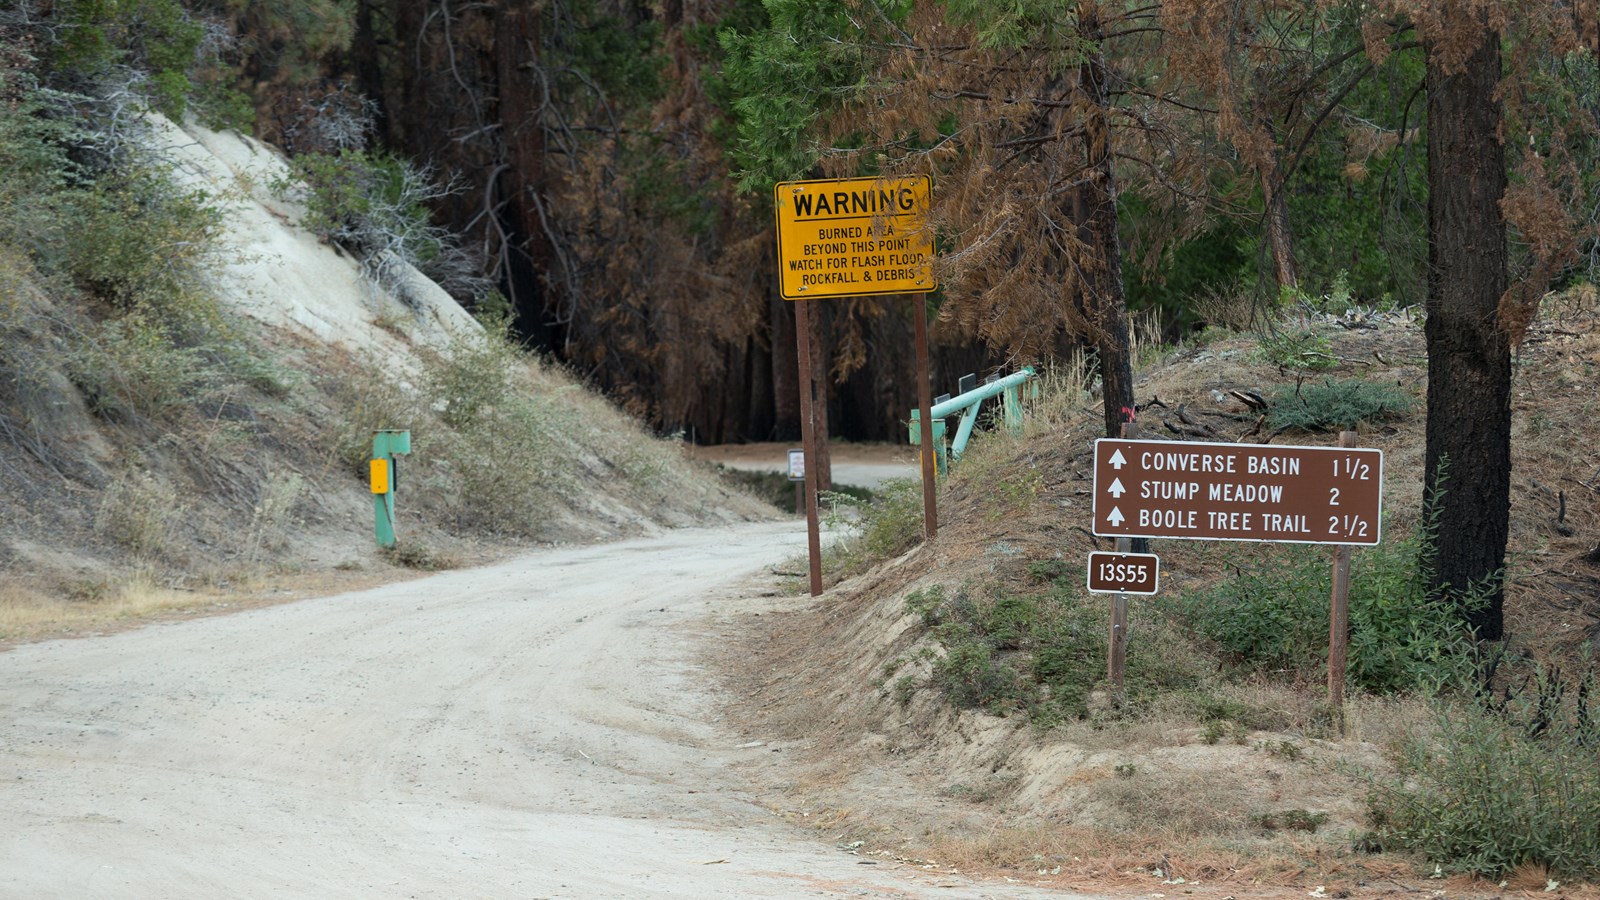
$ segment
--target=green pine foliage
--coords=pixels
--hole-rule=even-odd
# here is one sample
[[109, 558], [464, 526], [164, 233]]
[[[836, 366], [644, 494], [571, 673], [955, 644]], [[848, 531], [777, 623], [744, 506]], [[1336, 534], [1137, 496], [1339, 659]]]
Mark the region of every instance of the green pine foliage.
[[733, 97], [732, 110], [737, 126], [737, 142], [730, 153], [739, 171], [739, 187], [746, 191], [766, 191], [775, 182], [803, 177], [811, 172], [824, 150], [812, 133], [813, 124], [826, 111], [837, 108], [843, 100], [869, 88], [874, 36], [902, 21], [912, 8], [908, 0], [873, 4], [882, 16], [868, 15], [847, 0], [767, 0], [768, 27], [746, 33], [728, 27], [718, 35], [725, 53], [723, 76]]
[[152, 106], [176, 120], [182, 120], [192, 86], [190, 76], [205, 34], [202, 24], [177, 0], [61, 0], [53, 11], [57, 38], [53, 48], [53, 63], [80, 84], [108, 80], [125, 80], [131, 75], [147, 79], [146, 89]]

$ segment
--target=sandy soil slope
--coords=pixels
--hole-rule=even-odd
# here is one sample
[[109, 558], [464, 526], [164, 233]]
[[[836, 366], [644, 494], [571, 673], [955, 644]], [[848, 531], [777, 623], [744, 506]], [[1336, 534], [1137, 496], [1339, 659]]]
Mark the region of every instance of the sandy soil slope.
[[784, 749], [747, 743], [722, 727], [711, 678], [694, 663], [714, 615], [780, 605], [766, 569], [803, 548], [803, 532], [789, 522], [676, 532], [661, 538], [548, 552], [493, 567], [221, 617], [177, 622], [115, 635], [26, 645], [0, 658], [0, 897], [802, 897], [1042, 897], [1019, 887], [978, 885], [910, 867], [872, 866], [788, 825], [753, 801], [741, 773], [754, 756]]

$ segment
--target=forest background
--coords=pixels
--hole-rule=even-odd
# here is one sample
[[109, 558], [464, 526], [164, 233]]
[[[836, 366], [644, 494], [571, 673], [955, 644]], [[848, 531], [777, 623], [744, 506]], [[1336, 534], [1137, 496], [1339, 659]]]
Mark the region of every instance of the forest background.
[[[829, 434], [863, 440], [899, 440], [914, 397], [910, 304], [927, 301], [934, 313], [934, 386], [1015, 364], [1063, 362], [1084, 348], [1101, 383], [1108, 434], [1134, 410], [1127, 311], [1144, 311], [1169, 338], [1209, 325], [1271, 328], [1277, 308], [1325, 297], [1382, 306], [1427, 306], [1430, 366], [1427, 483], [1452, 459], [1453, 498], [1443, 509], [1434, 580], [1462, 591], [1499, 571], [1504, 560], [1511, 352], [1548, 290], [1593, 275], [1600, 256], [1600, 89], [1595, 5], [1564, 0], [1348, 3], [1306, 0], [1127, 2], [922, 0], [537, 0], [490, 2], [390, 0], [13, 0], [0, 10], [9, 163], [52, 184], [118, 173], [119, 136], [145, 106], [252, 133], [285, 149], [309, 185], [310, 223], [384, 282], [395, 259], [415, 264], [484, 317], [504, 317], [526, 344], [550, 353], [660, 430], [705, 442], [795, 438], [800, 425], [793, 311], [777, 296], [770, 185], [788, 178], [877, 174], [932, 174], [942, 290], [926, 298], [863, 298], [818, 304], [812, 356], [829, 362], [819, 388]], [[17, 241], [26, 246], [29, 185], [16, 179]], [[1482, 637], [1499, 636], [1498, 604], [1475, 622]]]
[[[1117, 4], [738, 0], [414, 2], [403, 0], [62, 0], [16, 0], [0, 26], [47, 87], [96, 95], [117, 84], [171, 112], [238, 128], [283, 146], [324, 191], [327, 231], [352, 242], [355, 186], [389, 179], [401, 214], [421, 214], [455, 239], [416, 251], [429, 271], [469, 305], [503, 304], [528, 343], [552, 352], [660, 429], [707, 442], [795, 438], [799, 427], [792, 311], [776, 296], [770, 184], [781, 179], [919, 166], [937, 177], [945, 290], [933, 296], [936, 387], [965, 373], [1057, 357], [1086, 338], [1072, 320], [1073, 273], [1052, 271], [1042, 255], [1067, 260], [1065, 232], [1042, 209], [1080, 202], [1081, 165], [1036, 152], [1081, 137], [1086, 119], [1070, 84], [1084, 59], [1105, 67], [1106, 149], [1122, 188], [1115, 206], [1129, 308], [1153, 311], [1169, 338], [1209, 324], [1234, 325], [1297, 291], [1409, 306], [1425, 294], [1427, 197], [1424, 33], [1435, 25], [1407, 4], [1300, 2]], [[1539, 209], [1567, 227], [1561, 248], [1522, 233], [1539, 218], [1531, 195], [1512, 224], [1513, 265], [1557, 286], [1593, 268], [1593, 120], [1596, 108], [1592, 7], [1551, 4], [1461, 4], [1496, 19], [1518, 76], [1511, 166], [1522, 185], [1541, 161], [1575, 203]], [[817, 344], [831, 364], [830, 432], [856, 440], [898, 440], [914, 400], [907, 298], [822, 303]]]

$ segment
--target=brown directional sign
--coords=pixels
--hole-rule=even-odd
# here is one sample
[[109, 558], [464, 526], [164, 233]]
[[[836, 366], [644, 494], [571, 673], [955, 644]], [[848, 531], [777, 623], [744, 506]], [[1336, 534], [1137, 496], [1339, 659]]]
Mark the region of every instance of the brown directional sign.
[[1095, 477], [1093, 497], [1093, 533], [1101, 536], [1376, 545], [1381, 535], [1382, 451], [1371, 449], [1100, 439], [1095, 442]]
[[1087, 571], [1087, 590], [1093, 593], [1120, 593], [1153, 595], [1158, 592], [1159, 580], [1159, 557], [1153, 554], [1130, 554], [1094, 551], [1090, 553]]

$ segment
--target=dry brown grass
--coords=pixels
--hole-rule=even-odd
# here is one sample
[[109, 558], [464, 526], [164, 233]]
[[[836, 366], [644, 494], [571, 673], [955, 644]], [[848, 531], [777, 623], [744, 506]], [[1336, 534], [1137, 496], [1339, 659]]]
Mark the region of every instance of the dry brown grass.
[[[195, 588], [171, 586], [150, 568], [54, 582], [0, 576], [0, 646], [37, 640], [135, 628], [152, 621], [227, 613], [307, 598], [368, 589], [379, 585], [422, 577], [426, 574], [395, 566], [378, 565], [353, 569], [274, 572], [257, 567], [244, 567], [205, 581]], [[482, 553], [471, 560], [476, 564], [491, 562], [510, 553], [503, 550], [498, 554]]]
[[1411, 864], [1386, 858], [1357, 856], [1329, 841], [1301, 840], [1277, 846], [1240, 846], [1238, 842], [1164, 832], [1142, 833], [1077, 826], [1036, 825], [998, 828], [980, 835], [938, 839], [914, 851], [865, 851], [865, 855], [887, 856], [921, 868], [1024, 883], [1048, 889], [1091, 892], [1103, 896], [1190, 897], [1202, 900], [1233, 898], [1306, 897], [1309, 888], [1323, 887], [1322, 897], [1371, 896], [1441, 891], [1451, 896], [1485, 896], [1499, 892], [1492, 885], [1466, 878], [1434, 880], [1419, 877]]
[[1102, 827], [1133, 831], [1149, 836], [1183, 837], [1187, 839], [1210, 837], [1238, 837], [1247, 833], [1248, 816], [1251, 811], [1252, 785], [1242, 776], [1233, 772], [1160, 770], [1152, 772], [1137, 771], [1132, 777], [1115, 777], [1091, 783], [1088, 803], [1102, 807], [1097, 817]]
[[219, 601], [215, 593], [175, 589], [162, 586], [148, 570], [140, 569], [113, 581], [79, 585], [76, 598], [59, 591], [45, 591], [33, 586], [12, 581], [0, 582], [0, 641], [14, 642], [123, 624], [128, 622], [157, 618], [167, 614], [212, 606]]

